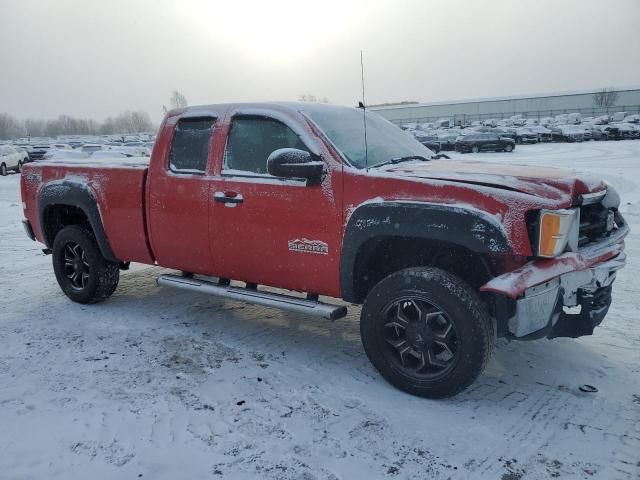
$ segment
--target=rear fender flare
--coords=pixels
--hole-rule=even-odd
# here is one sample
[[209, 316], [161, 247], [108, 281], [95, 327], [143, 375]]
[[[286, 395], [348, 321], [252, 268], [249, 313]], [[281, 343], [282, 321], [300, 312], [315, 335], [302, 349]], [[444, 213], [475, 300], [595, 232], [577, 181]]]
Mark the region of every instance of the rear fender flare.
[[61, 180], [48, 183], [42, 188], [39, 194], [38, 206], [40, 223], [45, 243], [48, 248], [52, 248], [53, 240], [45, 232], [45, 216], [49, 207], [56, 205], [62, 205], [76, 207], [83, 211], [89, 222], [99, 247], [105, 259], [112, 262], [119, 262], [120, 260], [116, 258], [111, 248], [102, 222], [97, 200], [89, 187], [85, 184], [68, 180]]

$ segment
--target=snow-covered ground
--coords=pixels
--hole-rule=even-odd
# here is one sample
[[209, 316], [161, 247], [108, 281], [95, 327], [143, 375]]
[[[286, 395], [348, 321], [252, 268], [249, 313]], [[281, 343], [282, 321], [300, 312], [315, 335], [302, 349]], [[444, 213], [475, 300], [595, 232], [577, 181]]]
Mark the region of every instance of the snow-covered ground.
[[[105, 303], [88, 307], [69, 302], [57, 287], [49, 259], [22, 233], [18, 175], [0, 178], [0, 479], [206, 479], [371, 479], [378, 478], [419, 479], [636, 479], [640, 477], [640, 269], [640, 141], [612, 142], [521, 146], [513, 153], [466, 155], [462, 158], [571, 167], [601, 175], [617, 187], [623, 198], [622, 210], [633, 230], [628, 242], [629, 263], [614, 285], [614, 303], [603, 325], [592, 337], [523, 343], [501, 341], [487, 370], [471, 388], [453, 399], [434, 401], [408, 396], [385, 383], [366, 359], [358, 335], [358, 308], [337, 323], [156, 287], [154, 278], [161, 270], [139, 265], [122, 274], [117, 293]], [[598, 387], [598, 393], [583, 393], [578, 388], [585, 383]]]

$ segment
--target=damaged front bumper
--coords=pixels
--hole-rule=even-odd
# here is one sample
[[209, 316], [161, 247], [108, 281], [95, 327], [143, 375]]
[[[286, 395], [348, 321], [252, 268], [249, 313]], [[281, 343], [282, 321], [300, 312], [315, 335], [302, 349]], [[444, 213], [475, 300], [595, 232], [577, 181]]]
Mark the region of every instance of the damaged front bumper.
[[506, 316], [507, 336], [523, 340], [540, 338], [575, 337], [592, 334], [595, 327], [602, 322], [610, 306], [612, 285], [618, 271], [625, 266], [624, 240], [629, 228], [625, 226], [612, 235], [605, 241], [586, 248], [577, 253], [571, 253], [549, 260], [542, 260], [530, 262], [517, 270], [495, 278], [483, 286], [480, 290], [505, 296], [513, 300]]

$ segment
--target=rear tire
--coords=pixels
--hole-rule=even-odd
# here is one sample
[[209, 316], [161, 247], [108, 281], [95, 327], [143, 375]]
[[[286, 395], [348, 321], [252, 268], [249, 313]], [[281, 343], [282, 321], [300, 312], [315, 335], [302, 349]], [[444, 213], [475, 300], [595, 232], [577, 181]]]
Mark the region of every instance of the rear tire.
[[478, 295], [470, 286], [456, 276], [437, 268], [408, 268], [390, 275], [377, 284], [368, 295], [362, 308], [360, 328], [364, 349], [372, 364], [389, 383], [408, 393], [427, 398], [443, 398], [455, 395], [473, 383], [483, 370], [491, 355], [493, 346], [493, 326], [492, 321]]
[[90, 229], [79, 225], [72, 225], [63, 228], [55, 237], [52, 250], [52, 259], [55, 276], [61, 289], [72, 301], [84, 304], [95, 303], [102, 301], [112, 295], [118, 285], [119, 277], [119, 267], [117, 263], [109, 262], [104, 258]]
[[473, 147], [472, 145], [471, 152], [474, 153], [478, 153], [479, 151], [479, 147], [475, 145]]

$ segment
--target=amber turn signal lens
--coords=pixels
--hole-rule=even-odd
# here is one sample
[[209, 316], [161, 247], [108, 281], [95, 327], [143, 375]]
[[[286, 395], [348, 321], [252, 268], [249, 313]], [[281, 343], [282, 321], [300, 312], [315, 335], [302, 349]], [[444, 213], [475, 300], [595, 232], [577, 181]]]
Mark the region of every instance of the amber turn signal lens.
[[539, 256], [550, 257], [555, 256], [558, 244], [560, 225], [560, 216], [550, 213], [543, 213], [540, 223], [539, 252]]

